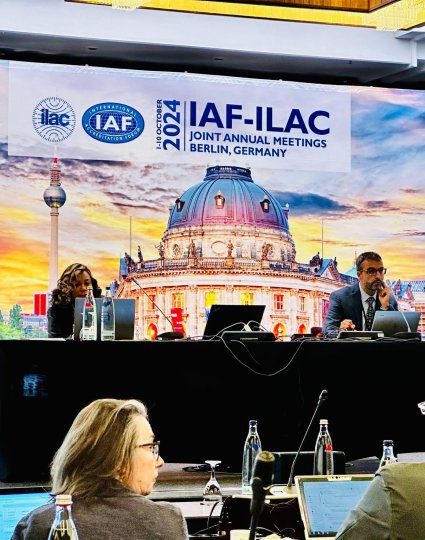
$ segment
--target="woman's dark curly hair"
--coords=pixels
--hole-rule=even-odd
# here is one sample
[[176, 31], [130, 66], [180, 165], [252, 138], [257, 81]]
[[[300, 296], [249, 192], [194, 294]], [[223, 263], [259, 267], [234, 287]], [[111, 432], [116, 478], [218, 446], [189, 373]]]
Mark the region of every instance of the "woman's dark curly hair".
[[98, 286], [98, 281], [93, 277], [89, 268], [81, 263], [75, 263], [70, 265], [64, 270], [57, 283], [57, 288], [54, 289], [51, 294], [51, 305], [60, 304], [67, 304], [73, 301], [72, 290], [77, 283], [80, 276], [83, 272], [87, 272], [90, 276], [93, 288], [94, 296], [99, 298], [101, 295], [101, 290]]

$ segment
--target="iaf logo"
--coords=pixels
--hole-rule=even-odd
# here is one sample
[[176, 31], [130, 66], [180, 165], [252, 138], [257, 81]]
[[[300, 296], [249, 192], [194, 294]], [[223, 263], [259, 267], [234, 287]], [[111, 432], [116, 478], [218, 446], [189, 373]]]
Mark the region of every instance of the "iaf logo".
[[140, 136], [144, 130], [145, 124], [143, 117], [135, 108], [124, 104], [112, 102], [107, 102], [94, 105], [85, 111], [82, 118], [82, 127], [88, 135], [97, 141], [112, 144], [118, 144], [130, 142]]
[[32, 117], [33, 126], [38, 135], [49, 142], [58, 143], [68, 138], [74, 131], [76, 123], [76, 116], [73, 107], [65, 100], [56, 96], [54, 97], [47, 97], [40, 101], [34, 109]]

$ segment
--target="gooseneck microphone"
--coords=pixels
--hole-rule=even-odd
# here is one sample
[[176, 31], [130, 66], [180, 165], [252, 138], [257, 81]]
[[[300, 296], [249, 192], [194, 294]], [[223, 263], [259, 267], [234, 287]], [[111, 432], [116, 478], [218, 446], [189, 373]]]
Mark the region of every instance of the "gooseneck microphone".
[[275, 457], [270, 451], [260, 451], [255, 460], [253, 470], [253, 474], [251, 482], [252, 492], [252, 497], [250, 507], [251, 518], [250, 527], [249, 540], [254, 540], [259, 517], [263, 511], [266, 492], [272, 483], [273, 479], [273, 473]]
[[181, 332], [174, 331], [174, 327], [172, 321], [163, 311], [152, 298], [143, 288], [136, 279], [132, 276], [129, 277], [149, 299], [152, 303], [169, 323], [172, 327], [173, 331], [160, 334], [156, 337], [162, 336], [162, 339], [180, 339], [184, 338], [184, 334]]
[[323, 389], [320, 394], [317, 405], [309, 424], [305, 432], [299, 447], [292, 463], [289, 477], [287, 487], [288, 490], [291, 490], [293, 485], [294, 475], [295, 466], [300, 453], [307, 435], [309, 432], [312, 424], [315, 418], [320, 407], [327, 397], [328, 393], [327, 389]]

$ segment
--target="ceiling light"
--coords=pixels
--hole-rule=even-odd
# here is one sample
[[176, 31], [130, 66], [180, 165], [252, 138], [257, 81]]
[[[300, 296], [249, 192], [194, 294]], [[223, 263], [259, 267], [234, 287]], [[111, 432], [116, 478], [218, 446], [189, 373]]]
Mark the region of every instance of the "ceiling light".
[[132, 10], [134, 10], [141, 7], [145, 4], [150, 0], [112, 0], [112, 4], [111, 4], [113, 9]]

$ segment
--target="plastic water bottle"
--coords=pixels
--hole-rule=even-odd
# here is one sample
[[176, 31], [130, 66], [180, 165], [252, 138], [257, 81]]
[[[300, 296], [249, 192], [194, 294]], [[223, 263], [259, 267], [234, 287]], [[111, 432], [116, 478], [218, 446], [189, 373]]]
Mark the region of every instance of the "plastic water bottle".
[[242, 494], [252, 494], [251, 484], [254, 462], [257, 455], [262, 449], [261, 443], [257, 428], [257, 420], [249, 420], [249, 430], [244, 444], [242, 466]]
[[97, 336], [97, 320], [96, 305], [94, 297], [93, 290], [92, 286], [88, 286], [87, 292], [84, 304], [83, 313], [82, 340], [96, 340]]
[[61, 494], [56, 496], [56, 506], [55, 517], [48, 536], [48, 540], [78, 540], [78, 535], [75, 523], [72, 517], [72, 495]]
[[107, 341], [115, 339], [115, 318], [114, 303], [112, 295], [109, 286], [108, 286], [104, 297], [102, 301], [101, 314], [101, 340]]
[[332, 441], [328, 429], [328, 419], [321, 419], [319, 433], [316, 440], [314, 454], [313, 475], [330, 475], [334, 474], [334, 469], [333, 450]]
[[379, 465], [379, 469], [385, 465], [393, 463], [397, 463], [398, 461], [394, 454], [394, 451], [393, 440], [384, 440], [383, 443], [383, 452], [381, 460]]

